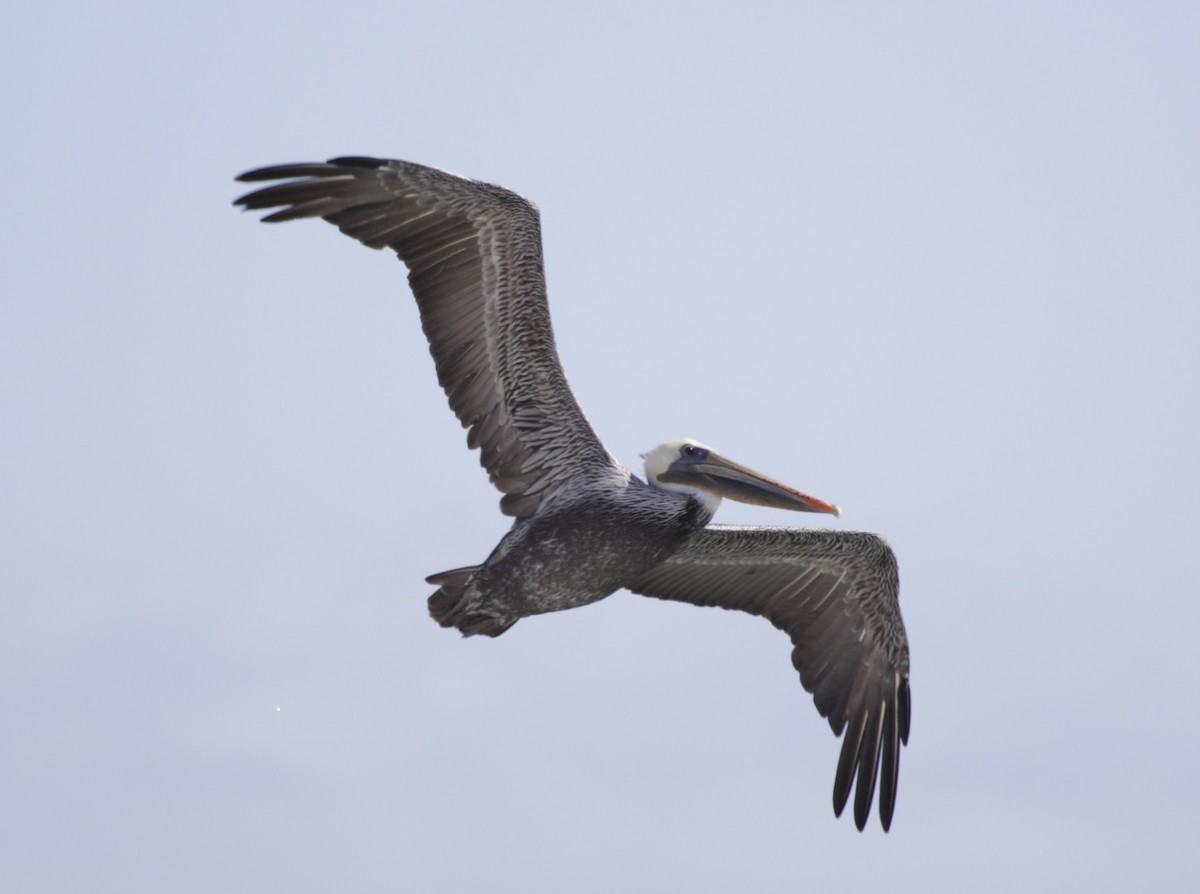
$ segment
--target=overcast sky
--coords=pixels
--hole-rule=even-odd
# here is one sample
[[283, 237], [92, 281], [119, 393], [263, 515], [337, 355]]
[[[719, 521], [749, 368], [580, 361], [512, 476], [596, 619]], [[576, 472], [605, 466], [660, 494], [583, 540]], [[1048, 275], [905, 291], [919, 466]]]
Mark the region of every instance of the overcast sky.
[[[23, 892], [500, 891], [657, 892], [1178, 890], [1192, 872], [1200, 813], [1197, 554], [1200, 438], [1200, 12], [1194, 3], [437, 3], [11, 3], [0, 15], [6, 179], [0, 273], [0, 888]], [[235, 175], [253, 166], [367, 153], [429, 163], [521, 191], [541, 206], [551, 304], [566, 374], [599, 433], [626, 464], [665, 439], [690, 435], [844, 509], [834, 526], [884, 532], [898, 554], [912, 658], [913, 719], [891, 834], [833, 817], [829, 799], [839, 745], [796, 680], [787, 638], [759, 619], [621, 594], [582, 610], [528, 619], [497, 640], [463, 639], [427, 618], [425, 575], [483, 559], [508, 526], [438, 387], [401, 265], [314, 221], [267, 227], [231, 208]], [[727, 504], [717, 521], [783, 524], [811, 521], [782, 511]]]

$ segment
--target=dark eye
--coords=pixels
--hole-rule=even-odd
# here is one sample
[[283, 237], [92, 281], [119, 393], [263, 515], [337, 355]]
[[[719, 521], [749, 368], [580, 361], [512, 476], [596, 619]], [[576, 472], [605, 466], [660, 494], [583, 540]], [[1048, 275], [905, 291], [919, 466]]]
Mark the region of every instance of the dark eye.
[[702, 457], [706, 451], [692, 444], [684, 444], [681, 449], [681, 456], [692, 458]]

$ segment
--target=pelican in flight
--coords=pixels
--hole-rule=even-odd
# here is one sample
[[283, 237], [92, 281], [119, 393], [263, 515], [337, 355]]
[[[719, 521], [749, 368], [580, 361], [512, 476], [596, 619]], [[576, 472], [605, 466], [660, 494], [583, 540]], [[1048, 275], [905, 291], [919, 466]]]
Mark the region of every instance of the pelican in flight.
[[792, 637], [792, 662], [820, 712], [843, 741], [833, 789], [833, 809], [839, 817], [855, 787], [854, 818], [859, 830], [867, 823], [878, 779], [880, 821], [887, 831], [893, 818], [901, 743], [907, 743], [910, 722], [909, 655], [898, 599], [898, 574], [894, 553], [881, 537], [865, 532], [709, 525], [722, 498], [804, 512], [839, 514], [838, 508], [745, 467], [693, 439], [671, 440], [643, 454], [645, 482], [617, 461], [594, 432], [568, 386], [555, 346], [547, 301], [538, 210], [532, 202], [504, 188], [403, 161], [344, 156], [325, 163], [300, 163], [259, 168], [237, 178], [246, 182], [279, 181], [235, 200], [243, 209], [277, 209], [263, 218], [267, 223], [319, 216], [372, 249], [392, 248], [405, 264], [441, 385], [497, 490], [502, 512], [515, 519], [511, 528], [483, 563], [431, 575], [430, 614], [442, 625], [472, 635], [498, 636], [524, 617], [587, 605], [623, 588], [660, 599], [738, 610], [763, 617]]

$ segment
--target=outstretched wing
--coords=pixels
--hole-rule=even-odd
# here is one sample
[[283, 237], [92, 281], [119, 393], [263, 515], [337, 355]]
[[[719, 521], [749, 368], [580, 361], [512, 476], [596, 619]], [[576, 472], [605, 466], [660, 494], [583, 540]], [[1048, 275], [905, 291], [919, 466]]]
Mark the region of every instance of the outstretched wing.
[[249, 210], [281, 208], [263, 218], [267, 223], [319, 216], [371, 248], [391, 247], [409, 268], [409, 279], [441, 384], [457, 417], [468, 430], [468, 446], [481, 449], [481, 461], [494, 485], [503, 492], [501, 511], [516, 517], [528, 516], [565, 481], [590, 467], [608, 470], [618, 465], [597, 437], [571, 393], [556, 352], [547, 302], [538, 211], [532, 203], [509, 190], [412, 163], [349, 156], [324, 163], [289, 164], [252, 170], [237, 178], [242, 181], [288, 180], [251, 192], [234, 202]]
[[907, 641], [898, 601], [898, 574], [894, 555], [884, 539], [870, 533], [759, 527], [711, 526], [697, 533], [666, 561], [636, 581], [629, 589], [647, 596], [743, 611], [764, 617], [791, 637], [794, 647], [792, 658], [804, 688], [813, 694], [815, 705], [837, 735], [845, 734], [833, 790], [834, 813], [841, 814], [857, 775], [854, 815], [857, 828], [864, 829], [879, 775], [879, 815], [885, 831], [890, 826], [895, 804], [900, 744], [907, 743], [910, 720], [909, 661]]

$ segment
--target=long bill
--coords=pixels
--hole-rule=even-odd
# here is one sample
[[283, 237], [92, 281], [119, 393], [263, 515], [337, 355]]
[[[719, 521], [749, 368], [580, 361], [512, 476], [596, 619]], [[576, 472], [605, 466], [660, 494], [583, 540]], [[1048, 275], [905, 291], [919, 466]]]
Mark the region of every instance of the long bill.
[[803, 493], [781, 482], [741, 465], [708, 449], [703, 456], [695, 458], [681, 457], [659, 476], [660, 481], [690, 485], [739, 502], [797, 511], [826, 513], [841, 517], [839, 507]]

